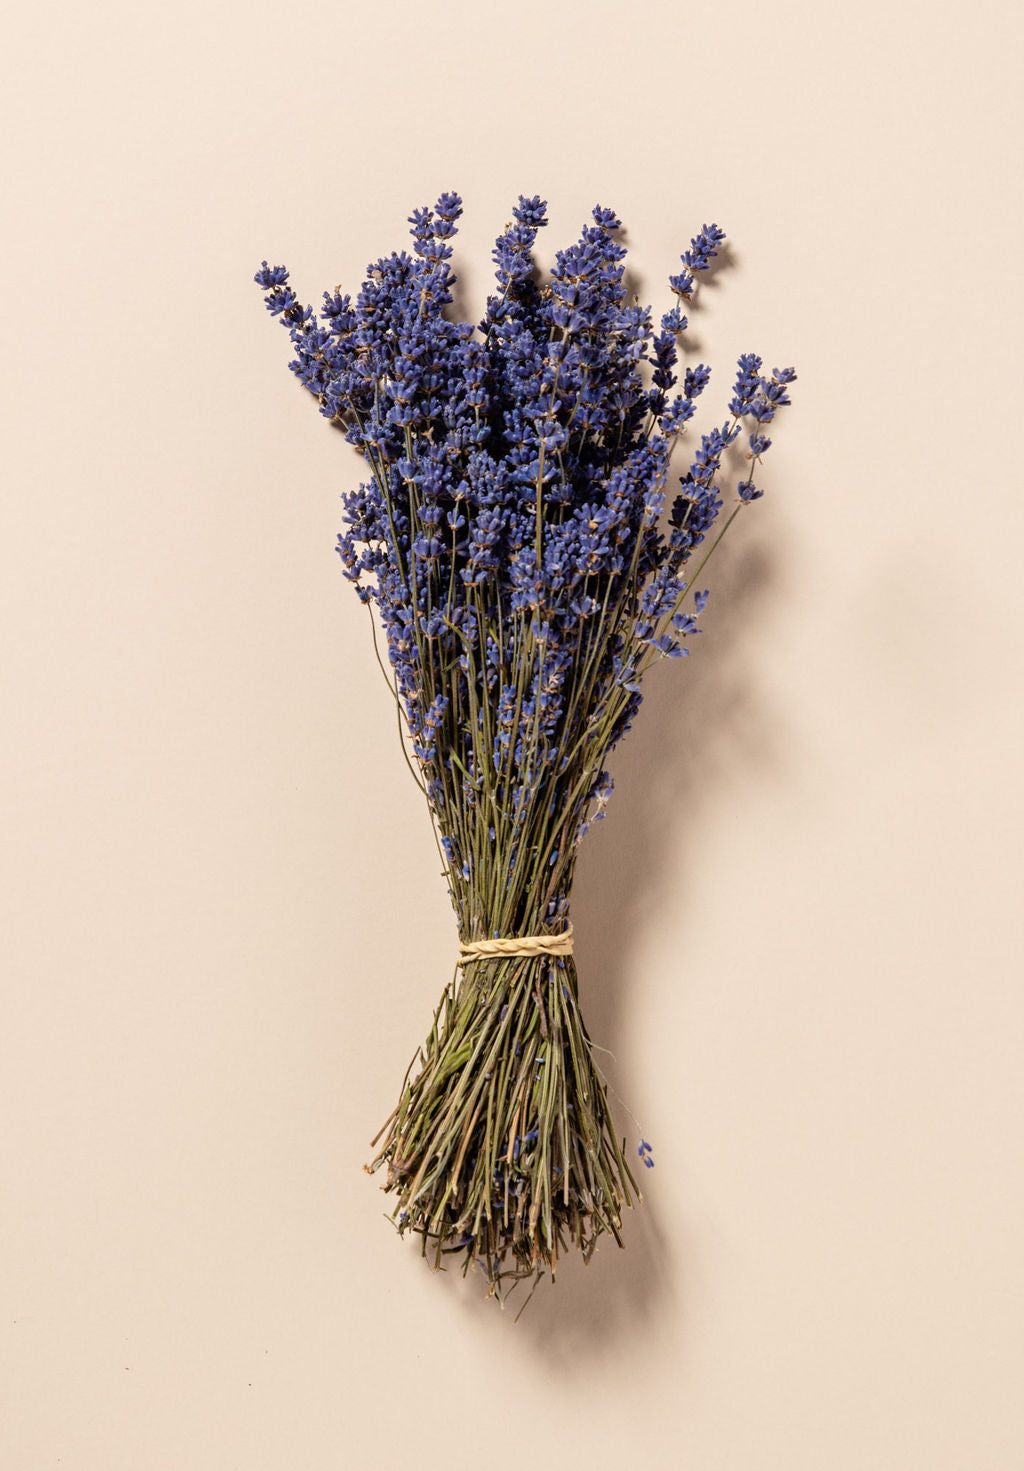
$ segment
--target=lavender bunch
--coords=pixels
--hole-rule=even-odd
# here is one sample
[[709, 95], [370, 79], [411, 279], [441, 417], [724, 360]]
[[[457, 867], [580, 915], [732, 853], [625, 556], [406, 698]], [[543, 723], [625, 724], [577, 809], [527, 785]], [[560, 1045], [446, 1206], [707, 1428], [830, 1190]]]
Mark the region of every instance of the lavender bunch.
[[[299, 303], [284, 268], [263, 263], [255, 278], [295, 347], [289, 367], [364, 460], [368, 478], [343, 496], [345, 524], [336, 548], [359, 597], [379, 618], [388, 657], [380, 662], [408, 732], [407, 760], [429, 808], [461, 941], [565, 935], [579, 843], [605, 810], [612, 788], [607, 759], [638, 713], [643, 675], [655, 660], [683, 656], [709, 594], [695, 584], [737, 511], [763, 494], [752, 478], [771, 442], [764, 431], [788, 400], [792, 368], [765, 374], [755, 353], [740, 357], [727, 420], [704, 433], [669, 505], [670, 460], [710, 379], [706, 365], [680, 366], [685, 307], [726, 237], [715, 224], [702, 226], [668, 283], [677, 301], [654, 328], [650, 309], [626, 298], [619, 219], [601, 206], [543, 279], [532, 255], [547, 205], [521, 196], [493, 251], [497, 284], [479, 324], [452, 320], [452, 245], [463, 202], [448, 192], [410, 217], [413, 246], [370, 265], [358, 297], [325, 292], [319, 312]], [[577, 971], [570, 952], [466, 957], [442, 997], [429, 1037], [408, 1071], [397, 1107], [374, 1142], [399, 1231], [417, 1232], [436, 1266], [448, 1254], [482, 1266], [493, 1291], [551, 1270], [570, 1242], [588, 1258], [602, 1234], [621, 1242], [621, 1210], [639, 1195], [579, 1010]], [[744, 434], [747, 444], [732, 506], [721, 528], [723, 457]], [[651, 1168], [651, 1147], [641, 1139], [636, 1156]]]

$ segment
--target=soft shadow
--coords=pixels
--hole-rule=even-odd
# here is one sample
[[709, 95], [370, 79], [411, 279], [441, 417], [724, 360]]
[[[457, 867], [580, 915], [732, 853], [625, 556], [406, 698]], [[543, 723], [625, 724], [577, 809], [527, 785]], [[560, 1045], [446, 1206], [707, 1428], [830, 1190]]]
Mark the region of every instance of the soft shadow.
[[[664, 926], [667, 912], [682, 951], [687, 944], [687, 869], [700, 861], [686, 837], [740, 773], [776, 765], [782, 758], [782, 733], [772, 730], [743, 653], [744, 630], [778, 576], [777, 554], [753, 530], [757, 506], [742, 513], [700, 582], [712, 589], [701, 636], [691, 639], [692, 652], [685, 660], [663, 661], [650, 672], [637, 722], [613, 755], [610, 766], [616, 785], [607, 820], [589, 835], [581, 853], [572, 904], [584, 1015], [594, 1043], [626, 1056], [633, 1022], [626, 1006], [635, 1005], [641, 988], [625, 985], [634, 967], [635, 939], [652, 922]], [[586, 1270], [578, 1260], [560, 1267], [556, 1286], [542, 1282], [518, 1326], [533, 1354], [555, 1366], [573, 1357], [598, 1358], [666, 1317], [685, 1324], [687, 1279], [694, 1244], [661, 1214], [657, 1165], [653, 1171], [637, 1170], [644, 1203], [625, 1215], [623, 1252], [609, 1239]], [[638, 1109], [645, 1094], [643, 1077], [599, 1052], [620, 1134], [635, 1151], [635, 1127], [616, 1095]]]
[[[451, 263], [455, 277], [451, 287], [452, 302], [445, 314], [450, 320], [478, 324], [486, 308], [486, 303], [481, 307], [478, 300], [480, 288], [474, 281], [474, 273], [468, 263], [456, 256]], [[492, 292], [495, 288], [493, 275], [486, 282], [485, 294]]]

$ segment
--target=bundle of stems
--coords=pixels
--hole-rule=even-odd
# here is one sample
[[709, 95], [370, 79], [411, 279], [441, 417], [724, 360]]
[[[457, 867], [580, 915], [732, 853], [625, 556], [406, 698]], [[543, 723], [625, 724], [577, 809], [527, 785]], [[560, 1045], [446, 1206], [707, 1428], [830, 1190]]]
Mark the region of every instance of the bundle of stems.
[[423, 1251], [438, 1266], [444, 1253], [461, 1252], [465, 1269], [477, 1261], [495, 1288], [549, 1270], [554, 1278], [558, 1255], [573, 1243], [588, 1259], [601, 1233], [610, 1233], [621, 1246], [621, 1207], [640, 1198], [622, 1146], [614, 1135], [604, 1084], [593, 1064], [590, 1041], [579, 1008], [576, 970], [572, 957], [522, 957], [471, 962], [472, 972], [446, 990], [415, 1079], [404, 1086], [401, 1100], [386, 1128], [386, 1143], [370, 1168], [388, 1164], [388, 1188], [398, 1192], [398, 1227], [420, 1233]]
[[[447, 193], [410, 217], [416, 257], [400, 252], [372, 264], [357, 300], [327, 291], [319, 315], [298, 303], [283, 268], [265, 263], [255, 277], [297, 349], [291, 368], [363, 457], [371, 477], [344, 497], [347, 524], [337, 543], [345, 573], [370, 611], [375, 647], [397, 707], [403, 751], [428, 806], [464, 952], [391, 1116], [374, 1141], [399, 1232], [413, 1231], [435, 1266], [452, 1255], [483, 1270], [493, 1293], [550, 1271], [570, 1244], [588, 1259], [602, 1235], [621, 1243], [622, 1209], [640, 1199], [581, 1013], [577, 972], [568, 942], [572, 885], [579, 845], [611, 795], [608, 756], [636, 718], [644, 675], [654, 660], [682, 656], [708, 596], [696, 580], [739, 509], [760, 496], [752, 471], [770, 444], [762, 430], [788, 400], [792, 368], [762, 375], [756, 354], [740, 356], [728, 421], [704, 434], [665, 517], [671, 458], [711, 374], [704, 363], [686, 367], [676, 396], [679, 342], [688, 325], [681, 309], [725, 238], [716, 225], [702, 227], [669, 284], [678, 301], [654, 329], [649, 310], [626, 299], [618, 218], [598, 205], [576, 244], [558, 254], [548, 280], [539, 279], [532, 251], [547, 206], [522, 196], [494, 250], [498, 286], [479, 325], [451, 320], [451, 245], [462, 201]], [[723, 458], [751, 420], [734, 506], [715, 536]], [[473, 947], [498, 937], [507, 953], [482, 953]], [[650, 1169], [651, 1147], [641, 1138], [636, 1157]], [[375, 617], [383, 630], [388, 662], [379, 655]]]

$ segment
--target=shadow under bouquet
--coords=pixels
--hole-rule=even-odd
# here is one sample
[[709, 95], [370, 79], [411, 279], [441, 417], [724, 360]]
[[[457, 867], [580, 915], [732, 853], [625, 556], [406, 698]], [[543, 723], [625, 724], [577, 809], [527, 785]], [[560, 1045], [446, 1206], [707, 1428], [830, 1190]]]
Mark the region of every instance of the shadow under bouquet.
[[[641, 1138], [634, 1153], [617, 1134], [581, 1011], [569, 910], [580, 843], [612, 792], [607, 760], [639, 711], [643, 676], [655, 660], [682, 656], [709, 594], [695, 583], [738, 510], [761, 495], [752, 475], [770, 443], [763, 429], [789, 400], [792, 368], [762, 374], [758, 355], [740, 356], [727, 420], [704, 434], [669, 503], [670, 461], [711, 375], [705, 364], [680, 365], [683, 309], [725, 238], [713, 223], [696, 234], [669, 284], [676, 300], [659, 325], [624, 287], [620, 220], [602, 207], [543, 277], [532, 254], [547, 205], [521, 196], [493, 252], [498, 285], [479, 324], [452, 320], [452, 243], [463, 202], [450, 192], [410, 217], [414, 253], [397, 252], [371, 266], [357, 297], [326, 292], [318, 313], [298, 301], [283, 267], [264, 264], [254, 277], [295, 346], [290, 368], [361, 455], [369, 477], [343, 497], [345, 524], [336, 549], [361, 601], [370, 606], [375, 649], [405, 726], [402, 749], [428, 806], [458, 927], [459, 961], [392, 1113], [374, 1142], [399, 1231], [417, 1233], [434, 1266], [447, 1257], [481, 1267], [498, 1298], [520, 1279], [554, 1275], [558, 1256], [572, 1244], [588, 1259], [603, 1234], [622, 1244], [622, 1208], [641, 1198], [630, 1160], [652, 1167], [652, 1147]], [[720, 527], [720, 480], [730, 459], [738, 459], [733, 504]], [[379, 658], [378, 619], [388, 659]]]

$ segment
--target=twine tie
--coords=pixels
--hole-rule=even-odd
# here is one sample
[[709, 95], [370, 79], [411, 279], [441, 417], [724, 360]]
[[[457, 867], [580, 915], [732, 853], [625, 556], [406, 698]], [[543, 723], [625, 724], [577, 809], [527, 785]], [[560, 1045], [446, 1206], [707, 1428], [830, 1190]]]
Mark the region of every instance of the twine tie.
[[554, 935], [536, 935], [478, 940], [459, 943], [459, 966], [464, 965], [470, 961], [494, 957], [552, 955], [565, 957], [573, 953], [573, 927], [570, 921], [565, 931]]

